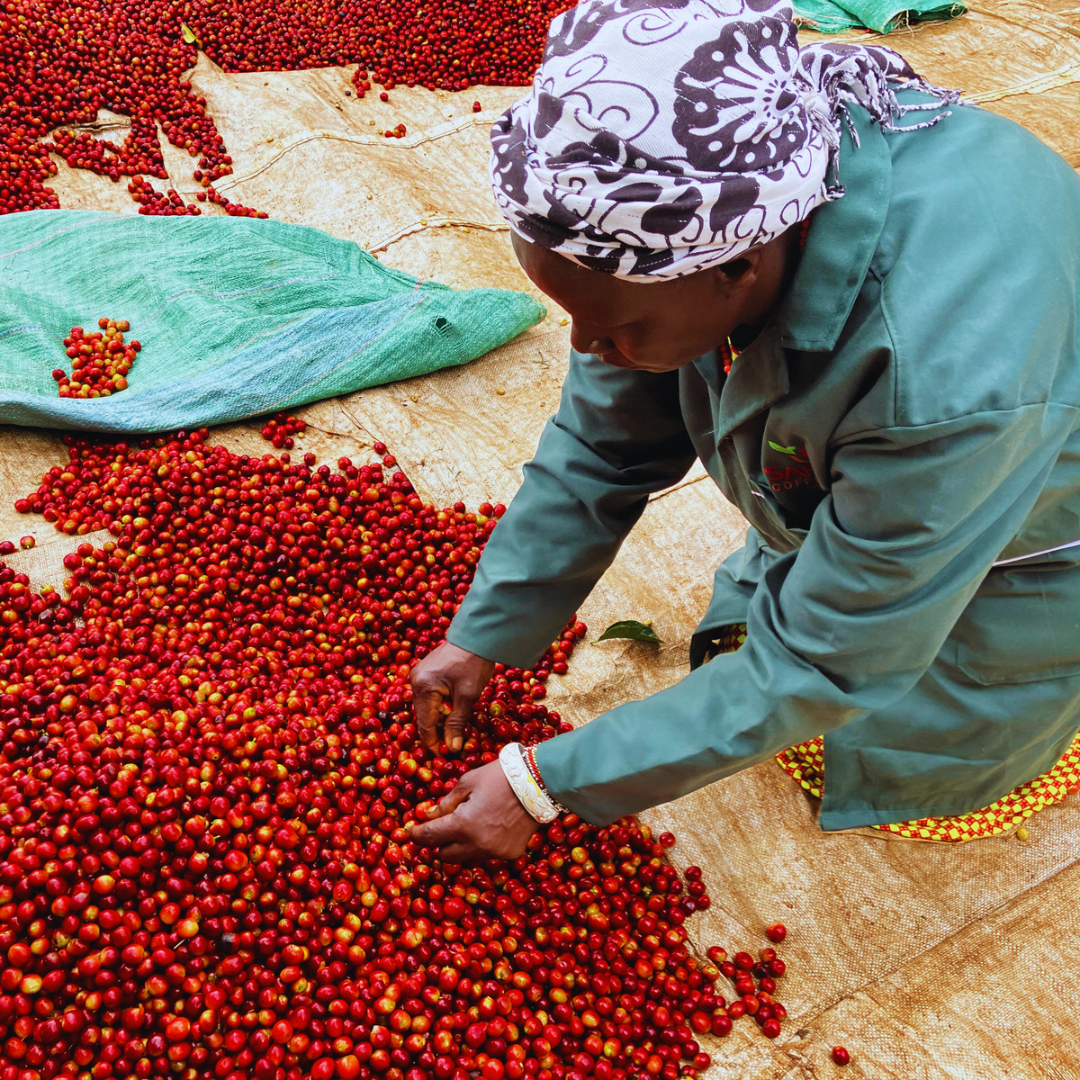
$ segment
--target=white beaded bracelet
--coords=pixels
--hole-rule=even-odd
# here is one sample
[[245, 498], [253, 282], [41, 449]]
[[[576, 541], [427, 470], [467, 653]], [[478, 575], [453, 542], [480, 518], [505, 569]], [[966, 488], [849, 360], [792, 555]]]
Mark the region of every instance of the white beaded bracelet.
[[499, 760], [507, 780], [518, 799], [533, 818], [540, 823], [545, 824], [555, 820], [562, 811], [561, 807], [550, 798], [537, 782], [525, 763], [520, 743], [507, 743], [500, 752]]

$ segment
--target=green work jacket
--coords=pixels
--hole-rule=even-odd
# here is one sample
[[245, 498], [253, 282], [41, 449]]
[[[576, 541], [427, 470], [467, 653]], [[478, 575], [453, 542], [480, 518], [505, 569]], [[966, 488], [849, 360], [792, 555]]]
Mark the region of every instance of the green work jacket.
[[[971, 812], [1054, 765], [1080, 727], [1080, 545], [1080, 484], [1080, 180], [1063, 160], [1021, 127], [979, 108], [961, 107], [930, 129], [884, 134], [855, 109], [859, 146], [845, 133], [839, 168], [847, 194], [815, 211], [799, 267], [779, 310], [726, 376], [715, 352], [666, 374], [623, 371], [574, 353], [557, 415], [547, 424], [517, 497], [489, 541], [473, 585], [447, 635], [458, 646], [517, 667], [535, 662], [612, 561], [651, 494], [678, 481], [697, 457], [750, 524], [746, 545], [718, 568], [711, 605], [691, 645], [691, 672], [671, 688], [613, 710], [539, 747], [536, 761], [553, 796], [595, 824], [673, 799], [819, 734], [825, 734], [826, 783], [820, 825], [833, 829]], [[740, 651], [701, 663], [718, 627], [746, 621], [748, 640]]]

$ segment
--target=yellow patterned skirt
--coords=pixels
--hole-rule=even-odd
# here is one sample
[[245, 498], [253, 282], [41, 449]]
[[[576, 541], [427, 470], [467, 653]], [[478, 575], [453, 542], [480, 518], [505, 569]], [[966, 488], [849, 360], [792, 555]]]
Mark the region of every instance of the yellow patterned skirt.
[[[904, 838], [929, 841], [956, 842], [1004, 834], [1023, 824], [1038, 811], [1062, 800], [1069, 794], [1080, 790], [1080, 734], [1057, 764], [1046, 773], [1018, 787], [989, 806], [964, 816], [920, 819], [871, 827], [879, 831]], [[776, 761], [807, 793], [822, 798], [825, 782], [824, 749], [822, 736], [789, 748], [776, 756]], [[712, 650], [712, 655], [735, 651], [746, 641], [746, 628], [743, 623], [726, 628]]]

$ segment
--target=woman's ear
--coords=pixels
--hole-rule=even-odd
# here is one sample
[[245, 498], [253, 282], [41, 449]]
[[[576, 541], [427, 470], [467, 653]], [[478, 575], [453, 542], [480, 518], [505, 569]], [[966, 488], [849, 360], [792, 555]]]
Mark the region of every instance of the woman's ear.
[[758, 278], [765, 246], [758, 243], [730, 262], [721, 264], [716, 269], [718, 282], [728, 294], [733, 288], [744, 289], [753, 285]]

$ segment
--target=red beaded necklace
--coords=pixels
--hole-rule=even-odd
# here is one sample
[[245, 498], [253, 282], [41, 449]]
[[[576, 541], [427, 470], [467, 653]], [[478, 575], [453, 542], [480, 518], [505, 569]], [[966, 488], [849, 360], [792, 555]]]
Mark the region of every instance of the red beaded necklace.
[[[741, 351], [732, 344], [730, 337], [721, 345], [720, 352], [725, 376], [729, 375], [733, 364]], [[810, 216], [801, 223], [800, 230], [800, 251], [805, 247], [810, 224]]]

